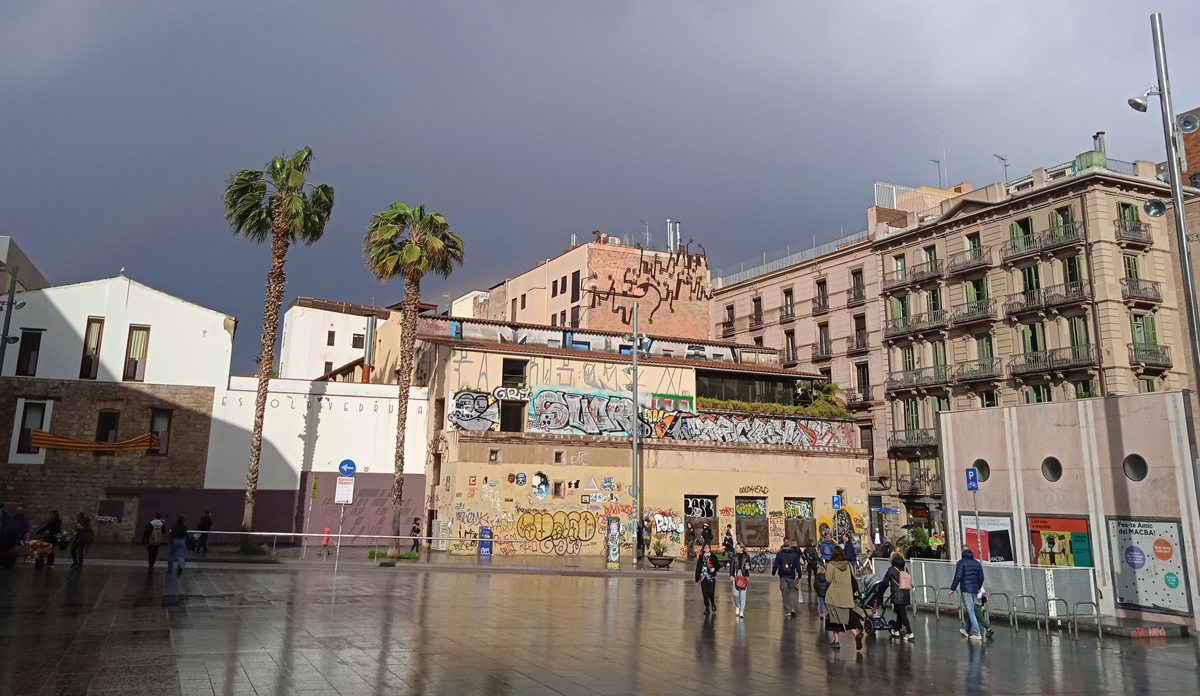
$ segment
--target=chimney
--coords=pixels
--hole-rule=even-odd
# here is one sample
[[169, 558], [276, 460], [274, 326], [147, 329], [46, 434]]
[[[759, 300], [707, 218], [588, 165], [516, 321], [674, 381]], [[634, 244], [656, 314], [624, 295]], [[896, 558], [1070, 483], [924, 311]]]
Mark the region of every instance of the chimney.
[[681, 221], [675, 221], [675, 250], [679, 250], [678, 249], [681, 243]]
[[667, 249], [668, 251], [672, 250], [673, 230], [672, 232], [671, 220], [667, 218], [666, 222], [667, 230]]
[[1105, 134], [1104, 130], [1098, 132], [1093, 135], [1094, 145], [1094, 150], [1101, 153], [1106, 153], [1104, 138]]
[[571, 234], [571, 238], [570, 247], [573, 248], [577, 245], [576, 232], [572, 230]]
[[376, 325], [377, 317], [374, 315], [367, 317], [364, 360], [361, 381], [369, 384], [374, 361]]

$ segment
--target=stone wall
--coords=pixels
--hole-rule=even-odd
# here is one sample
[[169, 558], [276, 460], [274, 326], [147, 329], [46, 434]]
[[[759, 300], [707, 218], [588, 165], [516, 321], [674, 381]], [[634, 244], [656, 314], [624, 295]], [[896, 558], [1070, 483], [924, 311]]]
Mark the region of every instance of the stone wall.
[[[6, 377], [0, 380], [0, 466], [0, 500], [10, 508], [23, 504], [35, 528], [43, 523], [51, 509], [58, 509], [65, 523], [80, 510], [95, 518], [101, 501], [110, 497], [125, 501], [121, 524], [97, 523], [98, 541], [129, 541], [136, 535], [137, 499], [130, 491], [159, 488], [198, 489], [204, 484], [214, 390], [209, 387], [180, 386]], [[21, 398], [53, 401], [52, 415], [47, 430], [52, 434], [89, 440], [95, 439], [100, 410], [120, 411], [117, 440], [127, 440], [149, 432], [152, 408], [172, 409], [173, 413], [166, 456], [140, 451], [119, 452], [109, 455], [61, 450], [46, 450], [44, 464], [8, 464], [17, 402]]]

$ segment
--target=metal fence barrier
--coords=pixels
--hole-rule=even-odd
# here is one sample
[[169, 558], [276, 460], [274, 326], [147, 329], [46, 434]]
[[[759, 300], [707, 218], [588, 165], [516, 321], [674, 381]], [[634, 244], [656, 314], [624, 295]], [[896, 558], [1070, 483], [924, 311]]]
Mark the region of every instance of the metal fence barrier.
[[1103, 640], [1101, 617], [1099, 604], [1093, 602], [1077, 602], [1071, 610], [1071, 624], [1074, 629], [1074, 637], [1077, 641], [1079, 637], [1079, 610], [1081, 606], [1090, 606], [1093, 610], [1092, 614], [1096, 620], [1096, 624], [1099, 640]]

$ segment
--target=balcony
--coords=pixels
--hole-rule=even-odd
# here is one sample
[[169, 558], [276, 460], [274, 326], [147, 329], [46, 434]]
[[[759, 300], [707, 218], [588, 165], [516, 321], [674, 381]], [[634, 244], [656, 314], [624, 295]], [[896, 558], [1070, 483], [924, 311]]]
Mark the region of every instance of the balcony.
[[855, 332], [856, 335], [846, 338], [846, 351], [850, 354], [864, 352], [869, 350], [869, 344], [868, 333], [866, 329], [860, 329]]
[[1071, 222], [1047, 230], [1040, 235], [1040, 244], [1042, 251], [1085, 242], [1085, 229], [1082, 222]]
[[924, 282], [929, 280], [941, 278], [944, 274], [944, 261], [935, 259], [920, 264], [907, 270], [907, 275], [906, 282], [912, 284]]
[[936, 365], [931, 367], [893, 372], [889, 373], [885, 386], [887, 390], [892, 391], [942, 385], [947, 384], [951, 381], [951, 372], [948, 365]]
[[734, 321], [732, 319], [721, 322], [722, 332], [722, 336], [727, 337], [732, 336], [735, 332], [734, 325]]
[[1136, 342], [1128, 344], [1131, 364], [1140, 365], [1145, 367], [1168, 368], [1172, 367], [1172, 361], [1169, 346]]
[[829, 311], [829, 298], [827, 294], [819, 294], [812, 298], [812, 314], [822, 314]]
[[1042, 309], [1046, 306], [1044, 289], [1037, 288], [1026, 291], [1007, 295], [1004, 307], [1006, 315], [1013, 315], [1031, 311], [1036, 311]]
[[1041, 372], [1064, 370], [1090, 366], [1098, 364], [1098, 350], [1096, 345], [1084, 345], [1020, 354], [1009, 360], [1009, 371], [1012, 376], [1016, 376]]
[[851, 306], [863, 303], [866, 299], [866, 295], [865, 286], [851, 286], [847, 292], [847, 306]]
[[1153, 245], [1153, 238], [1149, 223], [1127, 220], [1114, 220], [1115, 236], [1119, 243], [1131, 244], [1145, 246]]
[[935, 431], [931, 429], [911, 429], [902, 431], [894, 431], [888, 440], [888, 448], [897, 450], [906, 449], [929, 448], [937, 447], [938, 443]]
[[782, 306], [779, 311], [779, 322], [789, 322], [795, 320], [795, 309], [794, 304], [788, 303]]
[[986, 358], [970, 361], [957, 363], [955, 367], [955, 381], [961, 383], [983, 380], [994, 380], [1003, 378], [1004, 372], [1000, 358]]
[[889, 373], [884, 387], [889, 391], [916, 388], [919, 383], [918, 379], [919, 371], [914, 369], [912, 370], [894, 371]]
[[1038, 237], [1031, 234], [1018, 237], [1014, 237], [1002, 245], [1001, 250], [1001, 257], [1003, 261], [1007, 262], [1011, 260], [1031, 254], [1038, 253], [1041, 249]]
[[749, 315], [749, 327], [752, 329], [761, 328], [764, 323], [764, 314], [761, 311], [754, 313]]
[[929, 475], [918, 475], [917, 477], [901, 476], [897, 478], [897, 492], [903, 496], [918, 496], [941, 495], [942, 489], [940, 477], [935, 472], [930, 472]]
[[1122, 299], [1130, 303], [1152, 303], [1156, 304], [1162, 302], [1161, 283], [1133, 278], [1124, 278], [1120, 279]]
[[1054, 306], [1084, 302], [1091, 299], [1090, 282], [1081, 280], [1048, 287], [1043, 290], [1046, 306]]
[[918, 328], [921, 315], [916, 316], [900, 317], [892, 318], [885, 320], [884, 329], [884, 335], [889, 338], [910, 333]]
[[921, 320], [918, 330], [929, 330], [947, 327], [949, 323], [950, 312], [945, 309], [939, 309], [930, 311], [923, 315], [919, 315]]
[[882, 287], [884, 291], [904, 286], [908, 281], [905, 269], [898, 269], [884, 274], [882, 282]]
[[831, 342], [827, 340], [819, 340], [812, 345], [812, 360], [814, 361], [831, 359], [833, 355]]
[[794, 346], [789, 346], [782, 351], [782, 363], [784, 367], [791, 367], [798, 363], [798, 355]]
[[957, 253], [951, 256], [948, 263], [948, 273], [953, 274], [961, 273], [972, 269], [991, 266], [992, 262], [992, 254], [991, 247], [982, 247], [978, 248], [970, 248], [962, 252]]
[[997, 316], [996, 300], [988, 298], [953, 306], [952, 320], [955, 325], [965, 325], [977, 322], [995, 320]]
[[871, 393], [869, 387], [862, 385], [858, 385], [857, 391], [847, 392], [845, 396], [846, 405], [851, 409], [866, 408], [871, 406]]

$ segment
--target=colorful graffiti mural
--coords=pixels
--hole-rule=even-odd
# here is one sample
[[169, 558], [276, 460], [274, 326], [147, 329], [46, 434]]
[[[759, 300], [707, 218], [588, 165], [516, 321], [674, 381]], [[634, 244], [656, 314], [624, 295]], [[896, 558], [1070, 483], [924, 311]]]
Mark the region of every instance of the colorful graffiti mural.
[[842, 534], [861, 534], [867, 528], [864, 518], [850, 507], [843, 506], [841, 510], [834, 511], [831, 517], [819, 517], [817, 521], [819, 535], [824, 536], [827, 531], [836, 539], [840, 541]]
[[452, 392], [451, 401], [452, 406], [447, 415], [451, 429], [456, 429], [478, 431], [499, 431], [500, 403], [495, 397], [488, 393], [469, 389], [463, 389]]

